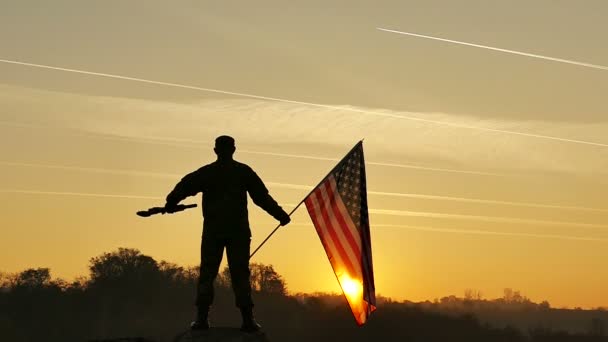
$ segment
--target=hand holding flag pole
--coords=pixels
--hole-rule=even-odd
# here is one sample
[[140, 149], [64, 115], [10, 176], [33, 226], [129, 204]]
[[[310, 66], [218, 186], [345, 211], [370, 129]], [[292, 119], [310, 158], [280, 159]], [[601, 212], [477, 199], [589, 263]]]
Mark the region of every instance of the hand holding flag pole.
[[[332, 173], [350, 154], [353, 150], [359, 146], [363, 142], [363, 138], [359, 143], [352, 148], [346, 155], [321, 181], [318, 185], [314, 188], [290, 211], [288, 215], [291, 216], [306, 200], [310, 196]], [[251, 254], [250, 259], [258, 252], [261, 248], [276, 232], [282, 225], [280, 223], [261, 243]]]

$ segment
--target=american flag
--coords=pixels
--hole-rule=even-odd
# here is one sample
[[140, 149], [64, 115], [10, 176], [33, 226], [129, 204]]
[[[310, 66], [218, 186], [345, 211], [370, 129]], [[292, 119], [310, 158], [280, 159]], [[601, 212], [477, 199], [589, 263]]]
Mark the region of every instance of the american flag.
[[308, 211], [328, 257], [332, 267], [358, 325], [362, 325], [366, 322], [368, 317], [375, 309], [375, 292], [367, 202], [366, 179], [362, 141], [360, 141], [327, 176], [304, 200]]

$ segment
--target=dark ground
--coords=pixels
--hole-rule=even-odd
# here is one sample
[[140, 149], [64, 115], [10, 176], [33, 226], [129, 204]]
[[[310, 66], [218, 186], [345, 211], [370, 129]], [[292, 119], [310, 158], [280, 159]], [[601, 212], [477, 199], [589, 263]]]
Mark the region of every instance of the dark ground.
[[[193, 303], [197, 276], [196, 269], [185, 269], [169, 263], [159, 262], [132, 249], [122, 249], [91, 259], [89, 278], [71, 283], [59, 280], [51, 280], [49, 269], [30, 269], [14, 275], [3, 275], [0, 290], [0, 340], [9, 342], [44, 341], [172, 341], [177, 334], [186, 330], [194, 315]], [[364, 327], [357, 327], [342, 297], [337, 295], [288, 295], [283, 279], [271, 266], [252, 264], [252, 284], [255, 291], [256, 314], [270, 341], [316, 342], [355, 341], [528, 341], [533, 342], [590, 341], [608, 341], [606, 326], [608, 315], [605, 311], [573, 310], [554, 310], [547, 303], [535, 304], [521, 296], [490, 301], [447, 297], [434, 303], [395, 302], [385, 298], [379, 300], [378, 309]], [[228, 276], [224, 273], [218, 277], [216, 301], [211, 313], [212, 322], [215, 326], [240, 327], [240, 315], [234, 304]], [[576, 321], [582, 329], [565, 331], [561, 322]]]

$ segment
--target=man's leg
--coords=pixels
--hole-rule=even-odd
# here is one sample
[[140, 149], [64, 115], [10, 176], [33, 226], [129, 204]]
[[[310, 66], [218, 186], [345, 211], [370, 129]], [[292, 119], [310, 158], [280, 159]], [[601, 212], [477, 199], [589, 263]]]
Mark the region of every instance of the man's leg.
[[200, 272], [197, 292], [196, 305], [198, 310], [197, 319], [193, 324], [191, 328], [198, 329], [206, 329], [209, 327], [208, 320], [208, 315], [209, 309], [213, 301], [214, 293], [214, 281], [217, 275], [222, 258], [225, 240], [203, 235], [201, 246], [201, 257]]
[[256, 322], [253, 316], [253, 302], [251, 296], [250, 271], [249, 267], [250, 239], [249, 237], [230, 238], [227, 243], [226, 248], [233, 289], [236, 301], [236, 305], [241, 310], [243, 321], [242, 330], [250, 332], [254, 332], [260, 330], [261, 326]]

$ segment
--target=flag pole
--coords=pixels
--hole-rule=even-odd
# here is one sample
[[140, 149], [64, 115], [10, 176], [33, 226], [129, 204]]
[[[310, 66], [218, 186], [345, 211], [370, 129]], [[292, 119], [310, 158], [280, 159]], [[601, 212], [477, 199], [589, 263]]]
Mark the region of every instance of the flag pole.
[[[351, 153], [356, 148], [363, 142], [363, 138], [341, 159], [315, 187], [294, 207], [288, 215], [291, 216], [314, 191], [320, 185], [330, 176], [333, 172]], [[250, 255], [250, 260], [261, 248], [275, 233], [281, 226], [280, 223], [262, 242]]]

